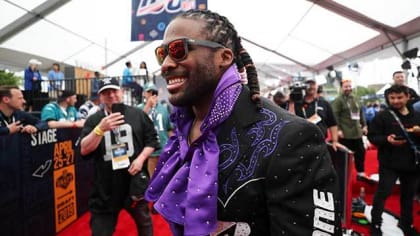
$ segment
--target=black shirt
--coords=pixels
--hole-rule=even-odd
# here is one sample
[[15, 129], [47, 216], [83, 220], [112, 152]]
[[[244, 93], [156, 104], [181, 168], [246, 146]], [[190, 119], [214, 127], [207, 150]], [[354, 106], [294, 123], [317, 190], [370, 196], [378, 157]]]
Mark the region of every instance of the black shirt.
[[[87, 158], [94, 158], [95, 166], [95, 175], [94, 184], [89, 201], [89, 209], [97, 213], [112, 212], [119, 211], [123, 206], [124, 202], [128, 196], [130, 177], [127, 169], [112, 170], [112, 159], [111, 146], [116, 143], [113, 131], [106, 131], [97, 149], [84, 157]], [[125, 123], [119, 127], [120, 142], [126, 144], [128, 156], [129, 154], [130, 164], [142, 151], [144, 147], [153, 147], [156, 149], [160, 147], [158, 141], [157, 134], [152, 121], [142, 110], [133, 107], [125, 106]], [[96, 113], [88, 117], [82, 131], [81, 138], [87, 136], [105, 116], [104, 110], [101, 110]], [[143, 169], [147, 170], [147, 165], [143, 164]]]
[[329, 127], [336, 126], [337, 124], [336, 119], [335, 119], [331, 105], [325, 100], [316, 98], [312, 102], [308, 103], [306, 101], [295, 103], [295, 114], [300, 117], [307, 119], [314, 115], [316, 110], [316, 112], [319, 115], [322, 120], [321, 121], [317, 123], [317, 125], [321, 130], [324, 135], [327, 136], [327, 130]]
[[[414, 163], [414, 153], [408, 142], [399, 146], [394, 146], [387, 141], [387, 137], [391, 134], [395, 134], [397, 136], [405, 136], [399, 124], [391, 114], [388, 109], [380, 112], [376, 115], [368, 128], [368, 140], [378, 147], [378, 154], [379, 164], [396, 170], [413, 171], [418, 171]], [[416, 125], [420, 126], [420, 113], [417, 112], [410, 108], [409, 107], [410, 112], [406, 115], [401, 115], [398, 111], [394, 110], [395, 113], [398, 117], [405, 128], [411, 128]], [[410, 139], [419, 146], [420, 144], [420, 137], [410, 133]]]

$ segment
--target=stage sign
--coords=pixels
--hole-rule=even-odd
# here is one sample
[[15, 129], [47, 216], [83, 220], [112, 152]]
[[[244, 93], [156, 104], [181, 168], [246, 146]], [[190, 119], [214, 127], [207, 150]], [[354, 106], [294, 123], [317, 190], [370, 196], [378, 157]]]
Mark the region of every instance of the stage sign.
[[55, 218], [56, 232], [60, 231], [65, 227], [77, 219], [77, 208], [75, 178], [75, 154], [73, 147], [72, 140], [68, 140], [66, 141], [54, 143], [54, 161], [53, 172], [54, 180]]
[[131, 23], [131, 41], [145, 41], [162, 40], [165, 29], [172, 18], [182, 12], [192, 9], [198, 9], [203, 10], [207, 9], [207, 0], [132, 0]]

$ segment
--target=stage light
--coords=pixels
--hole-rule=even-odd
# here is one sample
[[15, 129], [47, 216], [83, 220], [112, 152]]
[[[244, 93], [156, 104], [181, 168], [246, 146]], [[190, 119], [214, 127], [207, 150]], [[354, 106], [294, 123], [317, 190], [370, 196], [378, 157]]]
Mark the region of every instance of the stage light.
[[417, 58], [418, 52], [418, 48], [417, 47], [404, 52], [403, 55], [405, 57], [410, 59], [414, 59]]
[[409, 60], [405, 60], [401, 66], [402, 69], [406, 70], [411, 69], [411, 64]]

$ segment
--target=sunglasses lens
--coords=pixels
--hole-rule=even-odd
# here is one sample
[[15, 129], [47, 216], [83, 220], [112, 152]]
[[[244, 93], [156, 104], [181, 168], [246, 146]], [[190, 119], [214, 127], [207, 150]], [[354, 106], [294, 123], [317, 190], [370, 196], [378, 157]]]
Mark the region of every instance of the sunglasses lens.
[[186, 53], [184, 42], [183, 40], [174, 40], [176, 41], [172, 41], [168, 46], [168, 52], [172, 59], [173, 59], [176, 61], [180, 61], [184, 59], [185, 59], [186, 55], [187, 51]]
[[160, 46], [156, 48], [155, 53], [159, 66], [160, 65], [162, 64], [167, 54], [166, 55], [165, 48], [162, 46]]

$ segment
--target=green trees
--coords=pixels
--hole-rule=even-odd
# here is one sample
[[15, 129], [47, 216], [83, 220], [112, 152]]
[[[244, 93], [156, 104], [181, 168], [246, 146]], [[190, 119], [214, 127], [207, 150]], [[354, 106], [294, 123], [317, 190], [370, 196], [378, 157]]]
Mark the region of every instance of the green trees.
[[14, 85], [18, 86], [21, 79], [21, 78], [14, 76], [14, 74], [6, 71], [4, 70], [0, 70], [0, 86], [3, 85]]

